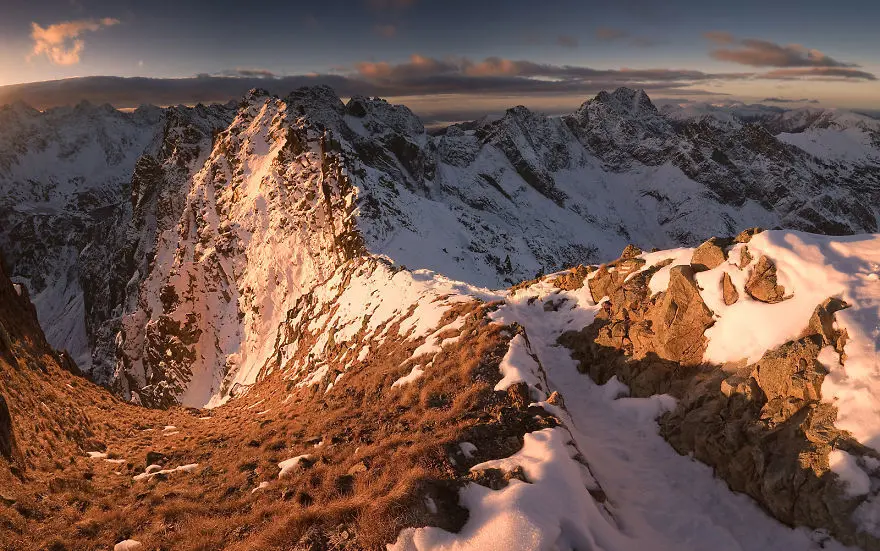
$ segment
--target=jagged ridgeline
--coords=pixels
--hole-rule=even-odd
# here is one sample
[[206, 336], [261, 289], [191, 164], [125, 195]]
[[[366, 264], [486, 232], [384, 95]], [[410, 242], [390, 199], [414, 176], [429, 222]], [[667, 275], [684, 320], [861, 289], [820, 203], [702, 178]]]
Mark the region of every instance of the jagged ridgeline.
[[[696, 245], [708, 235], [733, 234], [746, 226], [783, 227], [835, 235], [877, 231], [879, 123], [867, 117], [825, 110], [767, 111], [758, 116], [655, 107], [644, 92], [625, 89], [601, 93], [569, 116], [548, 117], [517, 106], [498, 118], [488, 118], [430, 133], [406, 107], [357, 96], [345, 104], [327, 87], [300, 89], [281, 99], [257, 90], [230, 105], [139, 109], [131, 113], [86, 104], [39, 113], [19, 104], [0, 110], [0, 215], [0, 244], [12, 277], [29, 288], [51, 344], [66, 349], [80, 367], [127, 398], [152, 406], [216, 404], [252, 384], [277, 353], [278, 329], [299, 300], [352, 257], [367, 253], [384, 255], [400, 266], [429, 269], [471, 284], [496, 288], [579, 263], [595, 263], [614, 256], [630, 241], [645, 248]], [[815, 145], [834, 142], [844, 132], [862, 137], [858, 156]]]
[[26, 289], [0, 276], [0, 545], [12, 549], [269, 549], [589, 549], [593, 541], [615, 550], [703, 548], [760, 549], [845, 549], [841, 543], [879, 550], [880, 427], [876, 329], [880, 321], [880, 236], [839, 237], [752, 229], [732, 238], [712, 238], [699, 246], [646, 253], [631, 245], [613, 263], [580, 266], [491, 292], [424, 270], [407, 270], [378, 255], [344, 260], [328, 279], [301, 295], [288, 311], [254, 384], [214, 409], [137, 407], [82, 378], [67, 356], [51, 349], [40, 329]]

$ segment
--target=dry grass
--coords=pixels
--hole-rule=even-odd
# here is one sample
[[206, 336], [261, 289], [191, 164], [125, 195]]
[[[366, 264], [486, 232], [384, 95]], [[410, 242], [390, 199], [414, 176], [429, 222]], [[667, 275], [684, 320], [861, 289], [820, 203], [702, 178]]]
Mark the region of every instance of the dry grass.
[[[500, 377], [497, 367], [508, 346], [512, 330], [488, 322], [486, 305], [471, 303], [455, 308], [447, 317], [469, 314], [460, 341], [440, 352], [424, 377], [398, 390], [390, 384], [412, 368], [402, 363], [419, 343], [391, 339], [351, 370], [328, 392], [321, 385], [298, 390], [277, 371], [245, 396], [211, 412], [175, 408], [165, 411], [147, 410], [122, 403], [104, 390], [60, 369], [44, 343], [17, 337], [14, 363], [0, 357], [0, 391], [10, 404], [19, 454], [10, 462], [0, 459], [0, 549], [100, 550], [128, 537], [142, 541], [148, 549], [192, 551], [205, 550], [377, 549], [394, 540], [402, 527], [431, 525], [457, 531], [467, 519], [467, 511], [458, 505], [458, 488], [469, 480], [469, 467], [479, 462], [510, 455], [522, 447], [522, 434], [557, 423], [540, 408], [529, 408], [509, 394], [492, 390]], [[163, 453], [166, 468], [198, 463], [196, 471], [134, 481], [131, 477], [144, 471], [149, 451]], [[311, 465], [279, 480], [279, 462], [303, 454], [312, 455]], [[119, 464], [86, 457], [85, 451], [104, 450], [125, 461]], [[465, 458], [457, 444], [471, 440], [479, 449], [472, 459]], [[434, 513], [425, 505], [428, 496], [438, 506]], [[269, 486], [253, 492], [262, 481]]]

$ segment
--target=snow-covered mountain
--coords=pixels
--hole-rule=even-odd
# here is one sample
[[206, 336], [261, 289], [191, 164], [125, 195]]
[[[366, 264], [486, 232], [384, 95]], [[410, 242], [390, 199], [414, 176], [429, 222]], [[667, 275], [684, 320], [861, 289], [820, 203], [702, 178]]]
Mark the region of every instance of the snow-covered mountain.
[[[0, 141], [16, 145], [0, 166], [0, 207], [4, 221], [0, 240], [13, 276], [30, 287], [51, 343], [66, 348], [98, 381], [112, 382], [121, 393], [150, 405], [217, 403], [253, 382], [276, 355], [277, 332], [300, 299], [328, 279], [347, 260], [367, 253], [383, 255], [399, 266], [431, 270], [475, 286], [500, 287], [572, 265], [610, 259], [630, 241], [644, 248], [695, 245], [709, 235], [731, 235], [749, 226], [784, 227], [829, 234], [877, 232], [880, 177], [875, 157], [833, 158], [787, 143], [789, 136], [808, 131], [801, 126], [773, 127], [766, 118], [754, 124], [734, 115], [689, 117], [658, 111], [644, 92], [625, 89], [601, 93], [569, 116], [550, 118], [517, 106], [498, 119], [452, 126], [433, 136], [407, 108], [356, 96], [345, 105], [329, 88], [303, 88], [282, 99], [254, 90], [237, 105], [166, 109], [144, 108], [129, 114], [87, 105], [38, 113], [19, 105], [1, 111]], [[828, 126], [820, 139], [830, 143], [852, 127]]]

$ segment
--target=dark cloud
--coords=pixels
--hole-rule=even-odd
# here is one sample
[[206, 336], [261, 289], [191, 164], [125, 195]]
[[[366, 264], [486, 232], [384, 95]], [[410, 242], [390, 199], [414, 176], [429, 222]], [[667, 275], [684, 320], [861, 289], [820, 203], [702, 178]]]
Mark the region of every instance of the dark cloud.
[[148, 103], [163, 105], [223, 102], [242, 96], [249, 89], [259, 87], [281, 96], [299, 87], [323, 84], [333, 87], [340, 96], [364, 95], [390, 97], [438, 97], [442, 95], [551, 96], [585, 96], [621, 86], [644, 89], [675, 97], [724, 94], [697, 89], [700, 84], [757, 79], [851, 79], [874, 80], [874, 75], [848, 67], [817, 67], [776, 69], [767, 73], [707, 73], [701, 71], [665, 68], [647, 69], [596, 69], [582, 66], [558, 65], [493, 57], [478, 61], [462, 57], [438, 59], [413, 54], [405, 63], [364, 62], [352, 67], [335, 68], [340, 74], [280, 76], [260, 68], [239, 68], [215, 74], [176, 79], [88, 77], [0, 87], [0, 104], [23, 100], [39, 108], [75, 103], [84, 99], [96, 103], [109, 103], [117, 107], [132, 107]]
[[279, 77], [276, 74], [266, 69], [258, 68], [235, 68], [237, 69], [223, 71], [217, 75], [198, 75], [202, 77], [211, 76], [240, 77], [247, 77], [267, 79], [273, 79]]
[[815, 99], [805, 99], [807, 98], [799, 99], [795, 99], [776, 97], [769, 97], [771, 98], [766, 98], [762, 101], [766, 103], [802, 103], [817, 104], [820, 102]]
[[711, 56], [717, 60], [731, 62], [756, 67], [774, 67], [778, 68], [799, 67], [857, 67], [857, 65], [836, 60], [818, 50], [810, 49], [798, 44], [781, 45], [769, 41], [756, 39], [738, 39], [729, 33], [721, 31], [704, 32], [704, 37], [718, 45], [728, 47], [719, 47], [711, 51]]

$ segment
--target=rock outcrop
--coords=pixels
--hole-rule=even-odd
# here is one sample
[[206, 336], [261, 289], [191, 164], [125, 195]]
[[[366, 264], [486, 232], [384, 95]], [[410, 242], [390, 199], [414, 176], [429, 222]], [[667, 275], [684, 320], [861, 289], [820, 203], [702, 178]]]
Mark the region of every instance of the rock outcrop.
[[[630, 277], [625, 283], [602, 273], [601, 293], [610, 297], [611, 306], [599, 312], [595, 321], [581, 331], [564, 332], [559, 342], [571, 349], [580, 369], [601, 384], [615, 376], [629, 387], [633, 397], [668, 393], [678, 399], [675, 409], [659, 418], [661, 433], [677, 451], [709, 464], [732, 489], [749, 494], [778, 519], [788, 524], [826, 529], [844, 542], [880, 550], [880, 540], [860, 530], [851, 516], [864, 499], [847, 493], [844, 483], [830, 471], [829, 456], [834, 449], [845, 450], [869, 471], [877, 463], [877, 453], [858, 443], [850, 434], [833, 426], [837, 415], [836, 406], [821, 399], [822, 384], [827, 371], [817, 358], [825, 345], [842, 355], [847, 338], [846, 332], [835, 327], [834, 314], [848, 305], [833, 297], [818, 305], [811, 319], [805, 319], [803, 336], [766, 352], [757, 362], [719, 366], [702, 362], [707, 340], [704, 333], [715, 321], [701, 297], [692, 266], [673, 266], [667, 290], [652, 296], [647, 286], [657, 266]], [[754, 269], [747, 290], [754, 298], [771, 303], [784, 299], [784, 289], [777, 285], [775, 268], [769, 258], [762, 256]], [[739, 296], [726, 272], [720, 283], [725, 304], [733, 304]]]
[[729, 306], [736, 303], [739, 298], [739, 293], [732, 281], [730, 276], [726, 271], [722, 277], [721, 285], [722, 287], [722, 297], [725, 305]]
[[713, 269], [726, 261], [727, 257], [723, 248], [728, 244], [714, 237], [700, 245], [694, 252], [691, 261], [691, 266], [697, 271], [703, 271]]
[[786, 298], [784, 287], [777, 284], [777, 275], [776, 268], [772, 261], [765, 256], [761, 256], [751, 272], [745, 286], [745, 290], [750, 296], [756, 300], [767, 303], [775, 303], [780, 302]]

